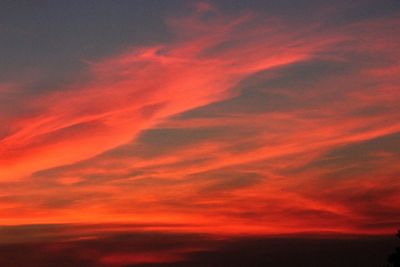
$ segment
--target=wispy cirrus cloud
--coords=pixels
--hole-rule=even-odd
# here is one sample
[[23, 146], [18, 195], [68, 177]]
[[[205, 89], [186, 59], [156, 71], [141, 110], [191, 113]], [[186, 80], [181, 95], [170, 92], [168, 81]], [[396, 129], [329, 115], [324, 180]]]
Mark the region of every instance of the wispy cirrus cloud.
[[[247, 75], [261, 70], [296, 61], [311, 55], [311, 50], [330, 42], [315, 43], [310, 40], [298, 44], [297, 48], [282, 47], [280, 38], [297, 38], [293, 36], [278, 37], [265, 49], [260, 49], [263, 45], [257, 42], [260, 36], [265, 39], [272, 34], [277, 35], [277, 27], [240, 29], [250, 19], [246, 16], [234, 19], [217, 14], [209, 19], [202, 20], [202, 13], [194, 13], [192, 17], [170, 20], [171, 27], [176, 31], [176, 40], [170, 44], [162, 44], [150, 47], [134, 48], [130, 51], [112, 58], [89, 64], [89, 81], [72, 85], [64, 90], [37, 97], [31, 97], [25, 101], [15, 103], [15, 109], [27, 109], [25, 116], [9, 117], [3, 118], [8, 134], [2, 138], [2, 164], [7, 166], [7, 171], [2, 171], [2, 179], [15, 179], [39, 169], [71, 162], [89, 157], [130, 140], [140, 131], [153, 125], [162, 118], [227, 97], [232, 94], [229, 89]], [[206, 51], [225, 42], [234, 42], [231, 38], [237, 33], [246, 35], [248, 40], [227, 50], [220, 51], [217, 56], [202, 56]], [[23, 89], [23, 82], [14, 86], [13, 93]], [[37, 157], [41, 155], [59, 155], [56, 157]], [[84, 146], [76, 144], [85, 142]], [[23, 162], [23, 170], [19, 165]], [[5, 94], [4, 98], [11, 97]]]
[[[119, 55], [88, 63], [88, 79], [63, 90], [27, 99], [22, 113], [2, 117], [8, 127], [2, 131], [0, 164], [8, 167], [1, 170], [4, 188], [0, 213], [7, 214], [1, 222], [8, 223], [32, 220], [40, 214], [45, 222], [105, 221], [195, 223], [197, 231], [238, 233], [243, 232], [281, 233], [297, 231], [338, 231], [354, 233], [378, 233], [391, 231], [400, 218], [396, 194], [400, 188], [398, 181], [399, 169], [395, 164], [399, 158], [397, 146], [400, 129], [398, 104], [399, 98], [398, 38], [393, 33], [393, 26], [400, 23], [395, 17], [362, 19], [331, 26], [332, 18], [327, 14], [326, 21], [303, 22], [299, 24], [276, 17], [265, 19], [254, 13], [245, 13], [238, 17], [224, 14], [211, 5], [201, 3], [191, 15], [167, 20], [173, 36], [170, 42], [147, 47], [135, 47]], [[17, 83], [14, 89], [1, 91], [5, 98], [21, 89]], [[9, 211], [19, 208], [18, 214]]]

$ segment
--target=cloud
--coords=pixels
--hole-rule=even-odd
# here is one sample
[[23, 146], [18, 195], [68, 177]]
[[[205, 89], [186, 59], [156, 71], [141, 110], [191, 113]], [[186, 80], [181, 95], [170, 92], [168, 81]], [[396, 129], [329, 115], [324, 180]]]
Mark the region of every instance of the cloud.
[[[245, 76], [263, 69], [267, 69], [297, 61], [311, 55], [312, 50], [333, 41], [316, 43], [311, 40], [298, 44], [298, 48], [283, 49], [281, 37], [269, 37], [270, 33], [278, 34], [274, 28], [258, 28], [247, 30], [237, 29], [248, 20], [246, 16], [233, 19], [219, 15], [214, 18], [204, 19], [195, 14], [192, 18], [170, 19], [169, 23], [177, 33], [177, 40], [168, 44], [161, 44], [148, 47], [136, 47], [120, 55], [94, 62], [89, 62], [88, 82], [71, 84], [71, 89], [40, 95], [27, 100], [25, 116], [4, 118], [8, 127], [7, 136], [3, 136], [1, 150], [2, 156], [1, 161], [3, 166], [7, 165], [7, 171], [2, 170], [2, 179], [14, 180], [41, 169], [69, 163], [93, 156], [106, 150], [129, 141], [141, 131], [152, 126], [163, 118], [183, 111], [228, 97], [232, 94], [229, 90]], [[225, 51], [214, 57], [198, 57], [204, 50], [230, 38], [239, 31], [243, 36], [248, 35], [248, 41]], [[99, 127], [96, 134], [81, 130], [81, 137], [73, 136], [59, 139], [52, 137], [65, 129], [95, 121]], [[268, 49], [262, 49], [259, 38], [272, 40]], [[41, 138], [46, 139], [38, 146], [32, 146]], [[291, 40], [290, 36], [283, 38]], [[213, 31], [209, 31], [211, 24]]]
[[[7, 126], [1, 129], [0, 159], [2, 182], [1, 223], [15, 223], [23, 221], [48, 222], [108, 222], [115, 221], [144, 223], [153, 222], [198, 224], [198, 231], [217, 233], [287, 233], [299, 231], [329, 231], [351, 233], [385, 233], [393, 231], [393, 222], [398, 219], [398, 202], [394, 196], [398, 189], [397, 144], [400, 128], [399, 121], [398, 38], [393, 33], [393, 25], [400, 24], [397, 18], [377, 16], [333, 24], [338, 13], [326, 13], [326, 20], [285, 20], [279, 17], [261, 17], [254, 12], [245, 12], [238, 16], [229, 15], [207, 4], [199, 4], [193, 14], [166, 19], [172, 34], [170, 41], [149, 46], [133, 47], [117, 55], [88, 62], [85, 82], [72, 83], [68, 90], [59, 90], [27, 98], [26, 105], [17, 112], [5, 105], [3, 119]], [[26, 95], [19, 86], [23, 81], [11, 88], [3, 86], [0, 92], [7, 98]], [[22, 211], [9, 213], [17, 208]]]

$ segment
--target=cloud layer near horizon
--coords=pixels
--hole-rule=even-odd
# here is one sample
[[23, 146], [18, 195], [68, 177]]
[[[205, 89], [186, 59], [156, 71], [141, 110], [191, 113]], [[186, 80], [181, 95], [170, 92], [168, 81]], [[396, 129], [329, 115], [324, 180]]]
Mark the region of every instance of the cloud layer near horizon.
[[26, 89], [32, 81], [21, 79], [0, 84], [1, 105], [0, 110], [0, 224], [40, 223], [103, 222], [181, 223], [192, 225], [191, 231], [235, 233], [280, 233], [308, 231], [339, 231], [351, 233], [385, 233], [393, 231], [400, 221], [399, 183], [400, 135], [400, 79], [400, 41], [395, 32], [400, 22], [395, 16], [374, 17], [334, 25], [331, 20], [341, 12], [337, 10], [321, 11], [325, 19], [298, 22], [283, 19], [278, 16], [262, 16], [255, 12], [244, 12], [235, 16], [224, 12], [212, 5], [199, 3], [190, 15], [170, 18], [165, 21], [171, 32], [170, 42], [130, 48], [113, 56], [85, 62], [87, 69], [83, 79], [78, 78], [60, 88], [35, 94]]

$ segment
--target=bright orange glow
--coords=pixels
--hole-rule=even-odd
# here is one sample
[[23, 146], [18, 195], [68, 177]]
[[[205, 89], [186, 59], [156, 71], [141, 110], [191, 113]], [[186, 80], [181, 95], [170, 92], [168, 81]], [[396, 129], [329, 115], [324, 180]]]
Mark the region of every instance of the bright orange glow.
[[[132, 47], [112, 56], [86, 62], [86, 81], [74, 81], [62, 88], [27, 99], [23, 106], [32, 112], [14, 115], [0, 114], [1, 123], [8, 126], [0, 135], [0, 225], [67, 223], [101, 224], [110, 223], [169, 224], [168, 230], [180, 232], [202, 232], [216, 234], [282, 234], [300, 232], [339, 232], [353, 234], [383, 234], [393, 232], [400, 220], [400, 164], [400, 67], [400, 38], [387, 33], [400, 25], [399, 18], [372, 19], [343, 26], [340, 30], [309, 23], [298, 25], [275, 18], [267, 19], [258, 17], [256, 13], [246, 13], [239, 17], [228, 15], [209, 4], [197, 4], [194, 13], [184, 17], [167, 19], [166, 23], [174, 37], [168, 42], [153, 45]], [[172, 262], [180, 259], [180, 252], [163, 252], [156, 254], [139, 253], [134, 255], [117, 252], [103, 257], [99, 261], [110, 266], [128, 263]], [[0, 85], [0, 94], [23, 93], [26, 81], [22, 80]], [[214, 16], [205, 18], [210, 11]]]

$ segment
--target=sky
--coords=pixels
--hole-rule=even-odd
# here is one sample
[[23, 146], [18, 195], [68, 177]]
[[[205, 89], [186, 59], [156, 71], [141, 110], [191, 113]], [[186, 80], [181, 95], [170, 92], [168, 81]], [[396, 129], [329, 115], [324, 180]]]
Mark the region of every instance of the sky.
[[165, 233], [222, 235], [226, 237], [299, 234], [303, 236], [336, 233], [347, 235], [388, 235], [400, 227], [400, 70], [400, 2], [395, 0], [329, 1], [304, 0], [294, 1], [224, 1], [135, 0], [131, 1], [18, 1], [0, 2], [0, 224], [3, 243], [16, 242], [7, 229], [17, 231], [25, 225], [37, 225], [41, 231], [31, 230], [23, 237], [30, 241], [61, 231], [78, 239], [81, 226], [62, 228], [67, 225], [96, 225], [106, 232], [131, 229]]

